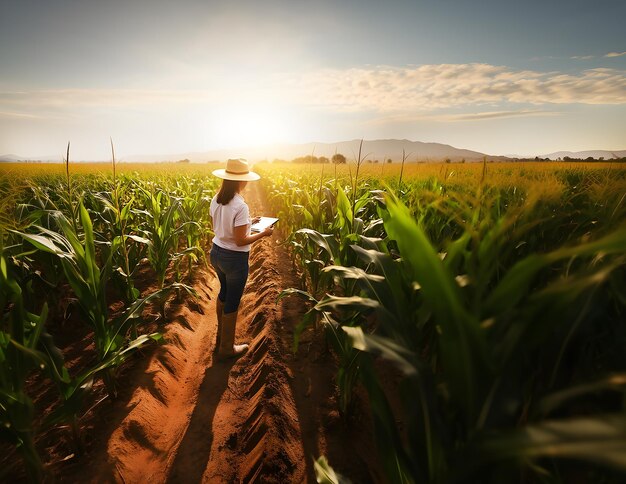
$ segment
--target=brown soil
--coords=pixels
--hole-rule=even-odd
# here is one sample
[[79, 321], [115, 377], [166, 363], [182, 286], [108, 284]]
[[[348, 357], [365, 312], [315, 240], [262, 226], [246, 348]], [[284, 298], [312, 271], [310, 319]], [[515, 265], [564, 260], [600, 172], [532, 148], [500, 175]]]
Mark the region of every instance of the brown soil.
[[[103, 402], [82, 421], [87, 451], [84, 455], [48, 467], [58, 482], [314, 482], [313, 461], [324, 454], [336, 471], [356, 482], [382, 481], [370, 430], [371, 424], [365, 405], [357, 404], [356, 417], [347, 422], [338, 415], [334, 378], [335, 364], [326, 349], [321, 331], [304, 333], [298, 354], [293, 354], [293, 331], [305, 309], [300, 299], [286, 298], [277, 303], [277, 296], [283, 288], [302, 286], [286, 249], [276, 234], [253, 244], [250, 259], [250, 275], [239, 313], [236, 341], [251, 343], [248, 354], [236, 361], [220, 362], [214, 357], [216, 331], [215, 302], [218, 284], [210, 269], [198, 271], [193, 284], [201, 297], [197, 303], [172, 304], [168, 311], [169, 323], [163, 328], [166, 344], [146, 350], [140, 359], [121, 372], [121, 391], [117, 400]], [[251, 184], [245, 195], [253, 214], [265, 213], [260, 187]], [[62, 460], [63, 453], [50, 444], [51, 460]]]

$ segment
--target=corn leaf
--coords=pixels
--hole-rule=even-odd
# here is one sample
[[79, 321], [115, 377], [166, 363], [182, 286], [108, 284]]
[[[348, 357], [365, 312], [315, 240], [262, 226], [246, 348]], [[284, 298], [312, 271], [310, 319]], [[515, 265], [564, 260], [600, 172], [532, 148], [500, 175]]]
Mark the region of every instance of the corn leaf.
[[624, 253], [626, 249], [626, 228], [622, 228], [598, 240], [577, 246], [559, 249], [550, 253], [541, 255], [537, 254], [531, 255], [519, 262], [511, 268], [486, 301], [486, 306], [495, 314], [518, 304], [528, 292], [529, 287], [539, 271], [552, 264], [564, 259], [602, 254]]
[[448, 271], [423, 231], [413, 219], [405, 206], [389, 198], [387, 202], [389, 213], [385, 220], [385, 227], [390, 238], [397, 242], [403, 260], [407, 268], [421, 287], [425, 305], [431, 307], [436, 317], [437, 324], [441, 329], [441, 335], [439, 339], [442, 356], [442, 366], [449, 382], [449, 390], [461, 407], [465, 409], [465, 416], [471, 421], [476, 418], [482, 391], [489, 378], [488, 365], [486, 361], [487, 349], [485, 338], [478, 324], [464, 309], [458, 286], [454, 278]]
[[354, 348], [363, 351], [378, 355], [389, 361], [407, 376], [413, 376], [417, 374], [417, 369], [415, 359], [415, 355], [403, 347], [395, 343], [390, 339], [373, 335], [368, 335], [364, 333], [361, 327], [353, 327], [343, 326], [342, 329], [349, 337]]
[[457, 479], [462, 476], [466, 479], [473, 471], [500, 461], [544, 458], [565, 459], [575, 459], [615, 468], [626, 472], [626, 416], [622, 414], [609, 414], [562, 420], [549, 420], [517, 430], [495, 434], [485, 434], [469, 445], [467, 449], [458, 456], [458, 466], [454, 474]]
[[325, 456], [322, 456], [315, 461], [314, 462], [314, 469], [316, 476], [316, 481], [320, 484], [349, 484], [352, 482], [350, 480], [345, 478], [339, 474], [335, 472], [328, 462]]

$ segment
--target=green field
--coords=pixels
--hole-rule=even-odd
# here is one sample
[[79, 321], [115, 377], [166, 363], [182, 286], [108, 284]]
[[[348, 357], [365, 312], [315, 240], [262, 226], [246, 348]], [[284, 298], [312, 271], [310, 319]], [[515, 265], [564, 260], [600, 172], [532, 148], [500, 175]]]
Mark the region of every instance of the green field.
[[[366, 388], [375, 423], [381, 459], [390, 482], [445, 482], [493, 478], [510, 482], [520, 471], [531, 479], [569, 480], [571, 470], [552, 458], [575, 459], [624, 469], [626, 450], [624, 410], [626, 255], [626, 171], [619, 166], [556, 163], [450, 164], [407, 164], [401, 180], [400, 167], [348, 166], [335, 173], [334, 167], [302, 169], [299, 175], [282, 167], [262, 167], [268, 196], [290, 235], [294, 256], [307, 282], [307, 290], [287, 289], [284, 294], [301, 296], [311, 304], [299, 330], [312, 326], [324, 331], [337, 357], [341, 412], [349, 414], [354, 387], [361, 385]], [[401, 408], [393, 408], [376, 360], [382, 358], [402, 373]]]
[[[570, 482], [575, 474], [586, 482], [619, 482], [626, 468], [626, 168], [612, 163], [449, 163], [302, 165], [256, 164], [268, 210], [280, 218], [279, 228], [303, 282], [299, 287], [282, 287], [281, 298], [303, 298], [307, 309], [295, 332], [294, 351], [305, 331], [325, 339], [336, 367], [337, 405], [343, 420], [350, 423], [359, 391], [369, 410], [381, 468], [389, 482]], [[111, 397], [117, 395], [117, 368], [140, 347], [162, 339], [161, 331], [142, 324], [143, 307], [155, 303], [165, 321], [167, 297], [193, 298], [196, 294], [190, 278], [205, 258], [212, 231], [207, 207], [219, 184], [210, 173], [217, 165], [0, 164], [0, 438], [18, 450], [29, 478], [39, 480], [46, 474], [37, 436], [53, 427], [65, 427], [78, 448], [82, 445], [79, 416], [89, 402], [92, 385], [100, 380]], [[96, 358], [78, 374], [67, 367], [54, 339], [59, 298], [71, 297], [92, 334]], [[53, 406], [43, 410], [34, 405], [28, 382], [37, 373], [58, 392]], [[140, 293], [135, 278], [142, 263], [148, 264], [156, 282], [150, 293]], [[318, 477], [338, 463], [317, 460]], [[111, 313], [111, 300], [121, 300], [121, 310]]]

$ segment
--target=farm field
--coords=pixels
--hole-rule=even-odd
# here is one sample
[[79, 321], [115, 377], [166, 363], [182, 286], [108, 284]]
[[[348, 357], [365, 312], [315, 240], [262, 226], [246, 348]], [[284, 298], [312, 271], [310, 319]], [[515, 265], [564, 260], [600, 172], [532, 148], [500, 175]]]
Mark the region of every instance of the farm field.
[[594, 482], [622, 482], [626, 468], [626, 166], [614, 163], [441, 163], [381, 164], [353, 162], [346, 164], [255, 164], [263, 179], [243, 192], [253, 215], [279, 216], [278, 236], [253, 246], [237, 338], [251, 342], [251, 351], [235, 363], [214, 361], [217, 280], [206, 260], [212, 235], [208, 207], [219, 183], [211, 174], [217, 164], [0, 164], [0, 434], [2, 450], [0, 480], [155, 482], [342, 482], [343, 476], [353, 482]]

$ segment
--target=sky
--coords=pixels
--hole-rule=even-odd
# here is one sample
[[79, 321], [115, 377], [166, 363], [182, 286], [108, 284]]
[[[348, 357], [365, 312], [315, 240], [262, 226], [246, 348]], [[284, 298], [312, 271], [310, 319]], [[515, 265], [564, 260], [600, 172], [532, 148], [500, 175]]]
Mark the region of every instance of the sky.
[[74, 160], [107, 160], [112, 137], [119, 156], [196, 152], [279, 143], [332, 142], [358, 138], [373, 139], [393, 138], [449, 144], [494, 155], [539, 155], [561, 150], [626, 149], [626, 0], [338, 0], [163, 1], [159, 0], [0, 0], [0, 155], [11, 153], [26, 157], [61, 155], [70, 140]]

